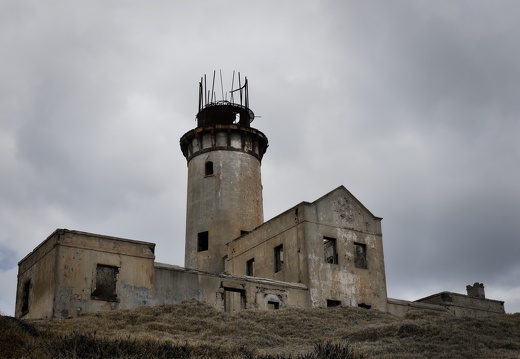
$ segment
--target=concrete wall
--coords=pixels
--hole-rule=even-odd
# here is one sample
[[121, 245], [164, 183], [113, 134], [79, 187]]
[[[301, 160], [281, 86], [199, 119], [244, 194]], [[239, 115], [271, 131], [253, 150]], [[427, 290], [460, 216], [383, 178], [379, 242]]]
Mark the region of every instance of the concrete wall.
[[[83, 313], [102, 312], [117, 309], [129, 309], [147, 305], [177, 304], [185, 300], [195, 299], [206, 303], [218, 309], [233, 312], [245, 309], [269, 309], [293, 307], [327, 306], [327, 299], [353, 306], [363, 304], [401, 316], [412, 310], [434, 310], [450, 312], [458, 316], [486, 316], [504, 313], [503, 302], [444, 292], [413, 302], [388, 298], [382, 306], [381, 300], [386, 297], [385, 278], [370, 270], [379, 271], [377, 260], [382, 260], [382, 252], [379, 252], [380, 236], [332, 226], [327, 221], [326, 208], [333, 208], [338, 196], [320, 199], [321, 205], [303, 203], [285, 212], [254, 231], [229, 244], [230, 253], [235, 253], [228, 262], [229, 267], [237, 269], [235, 274], [216, 274], [154, 262], [154, 244], [67, 230], [57, 230], [19, 263], [16, 316], [29, 319], [74, 317]], [[117, 268], [116, 289], [117, 296], [109, 300], [96, 297], [97, 265]], [[351, 247], [354, 241], [364, 241], [373, 254], [367, 253], [368, 269], [354, 268]], [[323, 243], [322, 236], [334, 236], [338, 237], [338, 264], [324, 263]], [[263, 270], [260, 262], [258, 270], [271, 278], [245, 276], [245, 262], [251, 255], [258, 255], [255, 259], [269, 263]], [[278, 273], [274, 273], [271, 248], [282, 243], [286, 249], [284, 260], [287, 266]], [[28, 311], [22, 311], [24, 286], [30, 280]], [[302, 283], [290, 282], [284, 278], [302, 278]], [[284, 281], [274, 279], [278, 274]], [[318, 221], [312, 221], [317, 215]]]
[[307, 286], [301, 284], [280, 282], [271, 280], [240, 275], [220, 274], [215, 274], [164, 264], [156, 263], [156, 280], [155, 284], [156, 290], [156, 304], [177, 304], [185, 300], [196, 299], [221, 310], [232, 312], [248, 309], [268, 309], [268, 302], [278, 302], [278, 308], [291, 307], [305, 307], [309, 306]]
[[[91, 313], [122, 309], [128, 309], [149, 305], [178, 304], [185, 300], [195, 299], [213, 306], [218, 309], [232, 312], [247, 309], [268, 309], [270, 304], [278, 308], [289, 307], [305, 307], [309, 305], [309, 293], [305, 285], [243, 276], [210, 273], [154, 262], [154, 244], [67, 230], [58, 230], [18, 264], [20, 269], [16, 315], [27, 319], [75, 317], [84, 313]], [[97, 271], [99, 266], [115, 269], [115, 287], [116, 297], [106, 298], [97, 294], [99, 275]], [[24, 284], [30, 279], [29, 298], [29, 311], [22, 311]]]
[[[327, 300], [340, 301], [343, 305], [356, 306], [364, 306], [385, 311], [387, 299], [383, 248], [382, 241], [380, 218], [374, 216], [353, 196], [342, 186], [316, 201], [310, 206], [306, 206], [304, 211], [306, 248], [309, 265], [309, 285], [312, 306], [327, 306]], [[324, 237], [335, 239], [337, 251], [337, 264], [325, 263], [324, 246]], [[356, 267], [356, 245], [362, 246], [366, 252], [366, 268]]]
[[[233, 241], [228, 244], [228, 256], [226, 266], [226, 272], [241, 275], [246, 275], [246, 262], [254, 258], [254, 277], [267, 278], [285, 282], [300, 283], [307, 284], [306, 266], [301, 265], [300, 262], [303, 256], [299, 246], [302, 242], [297, 239], [304, 237], [302, 224], [298, 218], [297, 211], [300, 205], [281, 214], [257, 228], [253, 231]], [[275, 273], [275, 248], [283, 244], [283, 269]]]
[[[20, 273], [17, 291], [22, 292], [24, 283], [29, 277], [33, 284], [28, 313], [23, 318], [41, 318], [50, 317], [61, 318], [74, 317], [84, 312], [93, 312], [136, 307], [149, 304], [153, 299], [154, 265], [154, 250], [155, 244], [68, 230], [58, 230], [35, 251], [20, 262]], [[98, 265], [115, 268], [115, 297], [108, 299], [99, 298], [95, 296]], [[46, 250], [52, 246], [52, 250], [40, 260], [40, 250]], [[21, 300], [17, 300], [17, 307], [21, 304]], [[21, 316], [22, 312], [17, 312], [17, 316]], [[44, 289], [45, 295], [40, 294]], [[32, 270], [25, 270], [28, 266]]]
[[449, 292], [442, 292], [419, 300], [416, 302], [440, 305], [446, 308], [450, 312], [457, 316], [483, 317], [505, 313], [504, 302], [495, 300], [473, 297], [457, 293]]
[[201, 273], [199, 276], [199, 286], [203, 293], [204, 301], [218, 309], [233, 312], [245, 309], [269, 309], [268, 302], [277, 302], [277, 308], [300, 307], [307, 307], [309, 304], [308, 298], [309, 298], [307, 287], [301, 284], [280, 282], [276, 281], [244, 276], [224, 275], [216, 275]]
[[434, 304], [423, 303], [403, 300], [388, 298], [387, 307], [387, 312], [400, 317], [405, 317], [408, 312], [414, 310], [425, 310], [443, 312], [449, 312], [448, 309], [442, 306]]
[[199, 288], [199, 275], [197, 271], [190, 270], [177, 266], [160, 263], [155, 263], [154, 301], [152, 301], [153, 305], [174, 304], [178, 304], [185, 300], [194, 299], [201, 301], [205, 300], [204, 293]]
[[[369, 212], [342, 186], [327, 195], [312, 203], [302, 203], [267, 222], [250, 233], [228, 243], [228, 254], [227, 269], [228, 273], [246, 274], [246, 262], [254, 258], [254, 276], [288, 282], [301, 283], [310, 288], [310, 306], [327, 306], [327, 300], [339, 301], [344, 305], [356, 306], [360, 304], [386, 311], [386, 285], [380, 219]], [[331, 264], [325, 262], [324, 249], [324, 237], [336, 239], [337, 263]], [[366, 245], [367, 269], [357, 268], [354, 262], [354, 249], [355, 243]], [[283, 244], [284, 254], [283, 270], [275, 272], [275, 248]]]
[[[59, 243], [58, 267], [60, 270], [57, 282], [59, 287], [56, 295], [55, 308], [55, 316], [62, 317], [73, 317], [84, 311], [90, 312], [110, 310], [122, 308], [133, 308], [147, 304], [150, 300], [154, 274], [154, 244], [106, 236], [88, 234], [80, 232], [68, 231], [61, 235]], [[117, 297], [112, 300], [107, 300], [94, 298], [93, 294], [96, 288], [96, 271], [98, 265], [117, 267], [116, 288]]]
[[[56, 276], [58, 271], [57, 262], [57, 244], [59, 239], [60, 233], [56, 230], [43, 242], [24, 258], [19, 263], [15, 315], [18, 318], [30, 319], [43, 318], [53, 318], [53, 306], [56, 288]], [[22, 310], [23, 302], [28, 301], [28, 310]], [[28, 282], [27, 293], [28, 294], [24, 295], [24, 287]]]

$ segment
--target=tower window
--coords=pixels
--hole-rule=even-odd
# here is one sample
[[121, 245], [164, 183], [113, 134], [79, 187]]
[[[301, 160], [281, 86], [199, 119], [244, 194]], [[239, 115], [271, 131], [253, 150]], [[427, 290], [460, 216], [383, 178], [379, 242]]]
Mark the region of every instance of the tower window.
[[29, 297], [31, 281], [29, 280], [24, 283], [22, 297], [22, 307], [21, 309], [22, 315], [28, 312], [29, 308]]
[[98, 264], [96, 270], [96, 285], [92, 295], [93, 298], [96, 299], [108, 301], [116, 301], [117, 299], [116, 285], [117, 281], [117, 275], [119, 271], [117, 267]]
[[249, 276], [254, 276], [254, 257], [246, 262], [246, 275]]
[[279, 271], [283, 270], [284, 264], [284, 258], [283, 249], [283, 245], [280, 245], [274, 248], [275, 262], [275, 272], [279, 272]]
[[366, 248], [366, 244], [356, 243], [354, 243], [355, 251], [354, 260], [356, 269], [357, 268], [367, 269]]
[[204, 231], [206, 232], [202, 232], [198, 233], [198, 250], [199, 252], [208, 250], [209, 246], [208, 245], [209, 234], [208, 231]]
[[337, 251], [336, 240], [337, 239], [333, 238], [324, 237], [323, 239], [324, 257], [325, 263], [336, 264], [338, 264], [338, 256]]
[[210, 176], [214, 174], [213, 163], [212, 161], [207, 161], [205, 164], [205, 176]]

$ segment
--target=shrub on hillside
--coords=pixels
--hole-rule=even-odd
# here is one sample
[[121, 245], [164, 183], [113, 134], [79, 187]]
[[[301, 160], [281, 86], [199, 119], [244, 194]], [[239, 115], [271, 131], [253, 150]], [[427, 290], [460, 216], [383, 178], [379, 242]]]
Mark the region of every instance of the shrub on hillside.
[[29, 349], [34, 341], [33, 338], [41, 336], [39, 332], [33, 325], [29, 324], [22, 320], [16, 318], [5, 316], [0, 316], [0, 358], [14, 358], [26, 356], [30, 353]]

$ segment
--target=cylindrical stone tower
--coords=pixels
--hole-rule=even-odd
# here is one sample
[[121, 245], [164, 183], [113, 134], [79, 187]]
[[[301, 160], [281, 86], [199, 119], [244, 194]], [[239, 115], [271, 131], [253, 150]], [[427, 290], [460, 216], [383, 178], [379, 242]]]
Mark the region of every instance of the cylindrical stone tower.
[[[268, 145], [267, 137], [261, 132], [249, 126], [255, 116], [248, 106], [248, 88], [247, 77], [242, 87], [239, 74], [239, 86], [229, 92], [229, 100], [217, 101], [212, 87], [211, 95], [206, 88], [205, 76], [199, 85], [199, 110], [197, 116], [197, 128], [186, 133], [180, 140], [181, 149], [188, 162], [188, 172], [185, 267], [215, 273], [224, 272], [227, 249], [226, 244], [245, 232], [250, 231], [263, 223], [263, 209], [261, 171], [261, 161]], [[239, 98], [239, 103], [234, 101]]]

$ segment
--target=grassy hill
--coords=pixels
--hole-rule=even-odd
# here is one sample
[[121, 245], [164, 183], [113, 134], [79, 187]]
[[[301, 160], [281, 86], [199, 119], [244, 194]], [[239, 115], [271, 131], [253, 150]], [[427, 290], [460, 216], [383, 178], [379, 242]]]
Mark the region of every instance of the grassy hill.
[[88, 315], [66, 320], [55, 320], [23, 321], [8, 317], [0, 317], [0, 357], [69, 358], [110, 358], [114, 357], [135, 358], [225, 358], [229, 357], [242, 358], [410, 358], [520, 358], [520, 313], [480, 319], [470, 318], [457, 318], [445, 313], [431, 312], [412, 312], [404, 319], [385, 313], [357, 308], [343, 307], [306, 309], [285, 309], [274, 311], [250, 310], [232, 314], [219, 311], [197, 301], [189, 301], [178, 305], [171, 305]]

